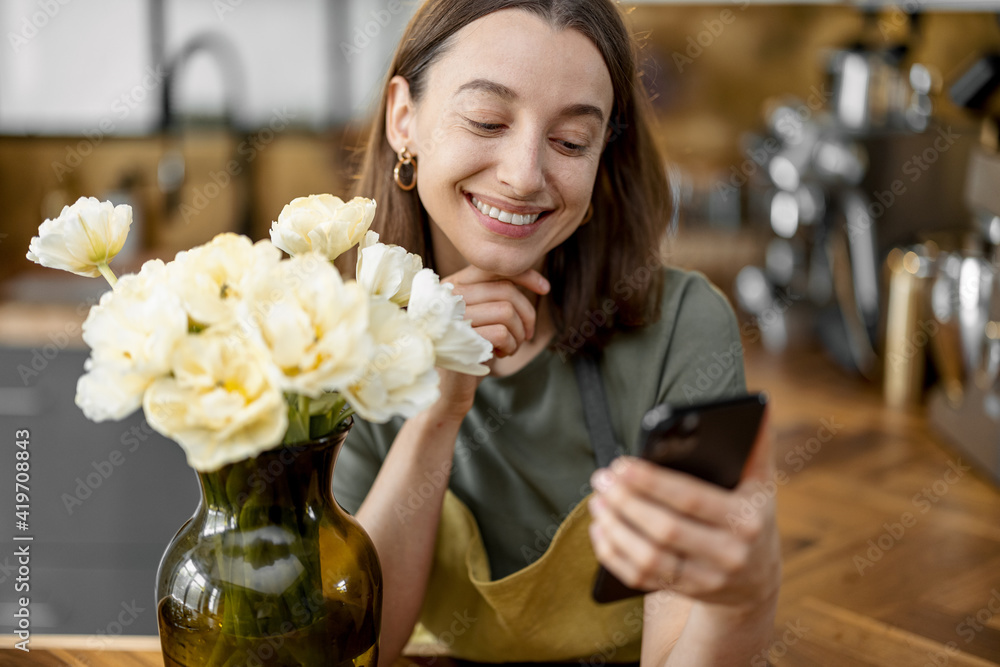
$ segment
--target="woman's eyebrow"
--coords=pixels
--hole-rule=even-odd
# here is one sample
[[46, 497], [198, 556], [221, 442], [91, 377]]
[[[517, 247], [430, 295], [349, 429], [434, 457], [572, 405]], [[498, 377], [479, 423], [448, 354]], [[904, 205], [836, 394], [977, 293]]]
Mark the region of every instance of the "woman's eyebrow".
[[[506, 102], [516, 101], [519, 97], [514, 90], [500, 83], [482, 78], [477, 78], [461, 85], [456, 92], [456, 96], [466, 91], [481, 91], [497, 97]], [[591, 116], [603, 125], [604, 119], [603, 112], [596, 106], [583, 103], [577, 103], [565, 107], [560, 111], [559, 116], [564, 117], [574, 117]]]

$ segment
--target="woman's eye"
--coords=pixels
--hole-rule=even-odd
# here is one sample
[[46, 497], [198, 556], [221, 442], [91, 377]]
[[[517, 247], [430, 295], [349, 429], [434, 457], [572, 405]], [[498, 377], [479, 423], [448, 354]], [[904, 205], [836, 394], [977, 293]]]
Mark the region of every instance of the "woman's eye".
[[485, 132], [490, 132], [490, 133], [499, 131], [503, 127], [502, 124], [492, 123], [483, 123], [469, 120], [470, 124], [471, 124], [478, 129]]
[[586, 145], [578, 144], [563, 140], [557, 140], [557, 142], [570, 152], [577, 153], [582, 153], [586, 151], [587, 147]]

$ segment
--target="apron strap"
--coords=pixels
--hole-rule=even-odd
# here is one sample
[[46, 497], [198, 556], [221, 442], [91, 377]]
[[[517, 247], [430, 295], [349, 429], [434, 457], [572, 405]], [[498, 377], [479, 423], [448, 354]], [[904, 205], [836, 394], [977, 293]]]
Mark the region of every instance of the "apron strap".
[[599, 357], [582, 354], [576, 354], [573, 359], [575, 374], [583, 405], [585, 422], [594, 450], [597, 467], [607, 467], [613, 459], [622, 454], [623, 450], [616, 440], [612, 427], [605, 389], [599, 366]]

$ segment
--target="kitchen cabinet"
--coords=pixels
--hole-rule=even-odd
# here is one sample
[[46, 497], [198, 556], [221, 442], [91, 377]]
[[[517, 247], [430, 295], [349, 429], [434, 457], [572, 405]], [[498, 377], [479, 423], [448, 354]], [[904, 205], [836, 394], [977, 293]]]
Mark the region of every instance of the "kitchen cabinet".
[[[75, 388], [87, 354], [86, 350], [38, 346], [34, 348], [0, 348], [0, 500], [0, 535], [8, 546], [0, 551], [0, 631], [11, 634], [15, 596], [29, 595], [32, 633], [111, 635], [156, 633], [154, 586], [159, 560], [169, 540], [194, 511], [199, 499], [197, 476], [186, 464], [182, 448], [150, 430], [140, 411], [120, 422], [90, 423], [74, 403]], [[27, 531], [17, 530], [14, 504], [16, 431], [29, 430], [30, 511]], [[15, 593], [17, 570], [16, 546], [30, 544], [30, 593]], [[15, 542], [13, 535], [33, 535], [32, 542]]]

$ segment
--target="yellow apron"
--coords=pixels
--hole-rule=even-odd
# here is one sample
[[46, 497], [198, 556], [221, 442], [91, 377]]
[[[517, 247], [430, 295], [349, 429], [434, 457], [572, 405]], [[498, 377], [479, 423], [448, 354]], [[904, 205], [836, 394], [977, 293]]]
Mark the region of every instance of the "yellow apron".
[[434, 559], [420, 621], [405, 651], [415, 655], [445, 655], [480, 662], [562, 662], [582, 660], [585, 665], [639, 661], [644, 606], [640, 597], [600, 606], [591, 599], [591, 589], [598, 566], [587, 531], [591, 519], [585, 498], [560, 525], [549, 547], [537, 561], [499, 580], [491, 581], [487, 554], [476, 522], [470, 510], [448, 489], [444, 500], [442, 517], [436, 540]]

